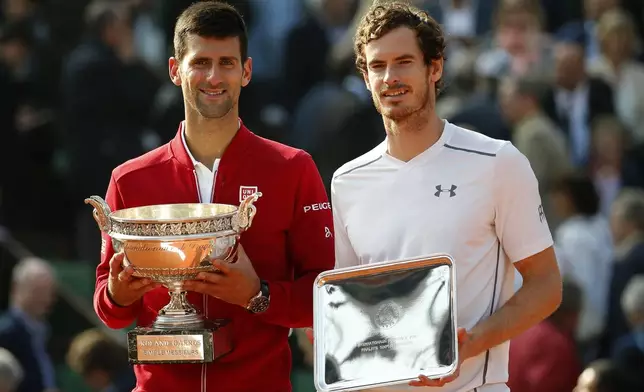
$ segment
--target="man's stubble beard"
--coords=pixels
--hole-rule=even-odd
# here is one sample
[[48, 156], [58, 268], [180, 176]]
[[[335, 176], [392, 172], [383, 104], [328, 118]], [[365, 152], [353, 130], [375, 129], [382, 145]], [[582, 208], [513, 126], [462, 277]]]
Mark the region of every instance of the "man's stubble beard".
[[420, 97], [420, 105], [416, 107], [407, 108], [399, 113], [386, 113], [379, 101], [379, 95], [372, 93], [372, 99], [377, 110], [382, 116], [388, 131], [396, 136], [401, 128], [414, 131], [422, 128], [428, 116], [429, 112], [432, 108], [430, 97], [430, 85], [427, 81]]
[[[185, 82], [182, 86], [182, 91], [184, 98], [184, 104], [186, 108], [190, 108], [191, 112], [205, 119], [219, 119], [224, 117], [230, 113], [237, 103], [238, 97], [236, 101], [227, 88], [227, 95], [226, 99], [217, 104], [208, 104], [203, 96], [204, 101], [202, 101], [201, 93], [199, 90], [199, 86], [193, 89]], [[202, 86], [206, 88], [215, 88], [211, 86]], [[225, 88], [228, 87], [222, 84], [221, 87]]]
[[201, 101], [197, 95], [195, 102], [194, 107], [199, 114], [204, 118], [209, 119], [217, 119], [222, 118], [229, 114], [235, 105], [233, 98], [229, 96], [222, 102], [218, 104], [208, 104]]

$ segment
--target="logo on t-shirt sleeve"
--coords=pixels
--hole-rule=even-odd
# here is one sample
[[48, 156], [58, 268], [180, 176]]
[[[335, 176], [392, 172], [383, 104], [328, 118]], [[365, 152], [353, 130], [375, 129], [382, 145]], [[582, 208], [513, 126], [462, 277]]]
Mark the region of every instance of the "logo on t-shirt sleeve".
[[538, 214], [540, 222], [543, 223], [545, 220], [546, 219], [544, 210], [542, 205], [539, 205], [538, 210]]

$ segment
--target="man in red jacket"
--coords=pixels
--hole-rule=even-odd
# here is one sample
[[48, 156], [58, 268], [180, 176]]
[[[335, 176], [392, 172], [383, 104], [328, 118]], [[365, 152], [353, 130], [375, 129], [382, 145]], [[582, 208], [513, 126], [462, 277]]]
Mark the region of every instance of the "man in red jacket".
[[[289, 328], [312, 326], [312, 288], [315, 277], [322, 271], [332, 269], [334, 264], [332, 215], [323, 183], [313, 161], [307, 153], [257, 136], [245, 127], [238, 116], [238, 101], [241, 89], [251, 81], [252, 61], [247, 55], [247, 34], [243, 19], [234, 8], [221, 3], [199, 2], [186, 9], [177, 20], [174, 38], [175, 57], [169, 58], [170, 79], [184, 91], [185, 119], [173, 140], [151, 152], [123, 164], [113, 171], [105, 199], [112, 210], [163, 203], [211, 202], [237, 205], [247, 196], [259, 190], [263, 195], [255, 204], [257, 211], [251, 228], [242, 234], [238, 262], [222, 267], [223, 275], [208, 274], [186, 284], [189, 301], [209, 319], [223, 318], [232, 320], [233, 351], [210, 364], [154, 364], [136, 365], [137, 386], [135, 392], [185, 391], [190, 392], [286, 392], [290, 391], [291, 356], [288, 343]], [[103, 234], [102, 262], [98, 266], [94, 305], [99, 318], [110, 328], [124, 328], [136, 321], [138, 325], [148, 326], [168, 300], [168, 290], [149, 281], [132, 277], [132, 271], [121, 267], [122, 255], [114, 255], [110, 238]]]

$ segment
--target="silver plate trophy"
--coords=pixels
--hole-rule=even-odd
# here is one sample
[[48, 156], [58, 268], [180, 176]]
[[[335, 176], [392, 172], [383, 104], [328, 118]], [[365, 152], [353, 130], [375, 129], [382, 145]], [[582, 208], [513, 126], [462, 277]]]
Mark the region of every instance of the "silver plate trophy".
[[434, 379], [452, 374], [458, 365], [458, 349], [456, 319], [455, 274], [453, 258], [443, 253], [425, 257], [350, 267], [323, 272], [317, 278], [314, 285], [314, 372], [315, 385], [318, 391], [353, 391], [407, 383], [422, 374]]
[[93, 215], [101, 231], [109, 235], [115, 252], [124, 252], [124, 266], [132, 266], [136, 277], [147, 278], [164, 285], [169, 291], [169, 303], [159, 311], [155, 321], [149, 326], [139, 326], [128, 332], [128, 350], [130, 363], [198, 363], [211, 362], [232, 350], [229, 332], [229, 320], [206, 320], [189, 302], [182, 286], [184, 281], [194, 279], [201, 272], [217, 272], [211, 261], [217, 259], [234, 262], [241, 234], [250, 227], [256, 212], [255, 203], [262, 194], [257, 192], [244, 199], [239, 205], [193, 203], [154, 205], [111, 211], [109, 206], [100, 196], [91, 196], [84, 201], [94, 207]]

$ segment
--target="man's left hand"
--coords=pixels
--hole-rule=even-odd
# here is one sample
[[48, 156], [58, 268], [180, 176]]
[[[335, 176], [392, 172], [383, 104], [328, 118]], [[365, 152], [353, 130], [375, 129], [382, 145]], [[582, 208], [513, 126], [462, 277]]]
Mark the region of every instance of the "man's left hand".
[[237, 251], [237, 260], [233, 263], [221, 260], [213, 260], [212, 263], [219, 270], [216, 272], [203, 272], [197, 275], [197, 280], [186, 281], [183, 286], [185, 290], [192, 291], [215, 297], [229, 303], [241, 306], [246, 307], [251, 298], [257, 294], [260, 290], [260, 280], [255, 271], [250, 260], [240, 244]]
[[424, 375], [420, 375], [418, 380], [411, 381], [408, 385], [422, 387], [440, 387], [456, 379], [459, 375], [461, 365], [465, 359], [469, 358], [470, 346], [469, 347], [470, 340], [470, 336], [465, 328], [457, 328], [457, 334], [459, 349], [459, 362], [457, 368], [454, 373], [448, 376], [437, 379], [431, 379]]

